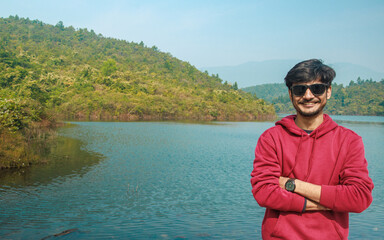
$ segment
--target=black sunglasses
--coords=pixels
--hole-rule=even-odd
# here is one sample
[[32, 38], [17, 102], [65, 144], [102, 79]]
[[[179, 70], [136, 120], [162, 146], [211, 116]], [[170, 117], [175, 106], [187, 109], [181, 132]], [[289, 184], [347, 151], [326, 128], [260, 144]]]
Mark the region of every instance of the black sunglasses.
[[313, 95], [318, 96], [324, 94], [325, 90], [329, 87], [328, 86], [327, 84], [314, 84], [310, 85], [295, 85], [291, 87], [291, 89], [292, 93], [296, 96], [303, 96], [307, 90], [309, 88]]

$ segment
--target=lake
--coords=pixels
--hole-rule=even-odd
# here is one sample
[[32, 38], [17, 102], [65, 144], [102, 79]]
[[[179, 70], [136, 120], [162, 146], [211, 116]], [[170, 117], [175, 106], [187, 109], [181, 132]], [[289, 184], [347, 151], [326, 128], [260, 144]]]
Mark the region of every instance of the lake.
[[[58, 144], [51, 146], [48, 163], [41, 166], [35, 166], [19, 171], [0, 171], [0, 239], [105, 239], [109, 238], [126, 239], [260, 239], [264, 209], [258, 206], [251, 193], [250, 177], [257, 138], [268, 128], [275, 124], [271, 122], [220, 122], [200, 123], [178, 122], [75, 122], [73, 127], [66, 127], [59, 130]], [[350, 239], [384, 239], [384, 167], [382, 163], [384, 152], [384, 117], [333, 116], [338, 123], [353, 130], [363, 137], [371, 177], [375, 184], [373, 204], [361, 214], [350, 214]]]

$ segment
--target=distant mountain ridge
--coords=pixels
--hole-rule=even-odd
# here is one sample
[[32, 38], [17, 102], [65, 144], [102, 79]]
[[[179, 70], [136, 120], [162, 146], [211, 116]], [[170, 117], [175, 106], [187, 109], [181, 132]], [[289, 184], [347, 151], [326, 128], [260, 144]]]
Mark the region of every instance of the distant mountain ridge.
[[[264, 84], [278, 83], [282, 83], [287, 72], [296, 64], [302, 60], [289, 59], [287, 60], [272, 60], [256, 62], [249, 62], [234, 66], [203, 67], [202, 70], [206, 70], [211, 74], [218, 74], [220, 78], [231, 83], [237, 82], [238, 86], [241, 88]], [[384, 78], [384, 72], [378, 72], [363, 66], [349, 63], [340, 62], [338, 63], [324, 63], [334, 68], [336, 72], [336, 77], [334, 81], [338, 84], [348, 85], [351, 80], [356, 81], [359, 76], [362, 79], [371, 79], [375, 81], [379, 81]]]

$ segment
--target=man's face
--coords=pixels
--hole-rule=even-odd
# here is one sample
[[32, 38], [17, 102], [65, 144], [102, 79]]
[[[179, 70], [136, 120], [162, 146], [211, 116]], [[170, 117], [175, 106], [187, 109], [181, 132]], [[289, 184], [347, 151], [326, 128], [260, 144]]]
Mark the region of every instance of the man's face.
[[[331, 87], [328, 87], [324, 93], [320, 95], [314, 95], [308, 87], [307, 89], [303, 96], [297, 96], [293, 94], [291, 90], [289, 90], [289, 92], [290, 98], [293, 104], [293, 105], [297, 112], [297, 114], [306, 117], [312, 117], [317, 116], [322, 113], [327, 101], [331, 96]], [[314, 81], [303, 83], [297, 83], [293, 84], [293, 86], [298, 85], [306, 85], [319, 84], [323, 83], [319, 80], [314, 80]]]

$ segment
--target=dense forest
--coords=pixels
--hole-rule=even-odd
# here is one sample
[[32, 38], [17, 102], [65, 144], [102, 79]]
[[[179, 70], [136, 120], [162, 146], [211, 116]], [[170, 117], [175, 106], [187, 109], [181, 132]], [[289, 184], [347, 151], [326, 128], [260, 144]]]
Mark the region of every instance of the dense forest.
[[148, 47], [142, 42], [138, 43], [104, 37], [91, 30], [66, 27], [61, 21], [54, 26], [36, 20], [12, 17], [0, 19], [0, 89], [0, 99], [16, 99], [33, 105], [33, 109], [41, 108], [60, 119], [121, 120], [158, 119], [240, 120], [254, 120], [274, 117], [274, 108], [262, 99], [258, 99], [252, 95], [239, 90], [235, 86], [225, 83], [216, 75], [210, 75], [206, 72], [201, 72], [187, 62], [179, 60], [168, 53], [161, 52], [156, 46]]
[[[359, 78], [355, 81], [351, 81], [348, 86], [344, 87], [343, 84], [332, 83], [332, 97], [328, 102], [324, 112], [336, 115], [373, 115], [384, 116], [384, 79], [379, 82], [374, 81], [370, 79], [368, 80], [363, 80]], [[288, 95], [288, 91], [285, 84], [266, 84], [242, 89], [274, 104], [276, 112], [281, 113], [293, 113], [294, 110]]]
[[[202, 72], [187, 62], [179, 60], [168, 53], [161, 52], [156, 46], [148, 47], [142, 42], [137, 43], [105, 37], [87, 29], [76, 29], [72, 26], [66, 27], [61, 21], [54, 26], [39, 21], [11, 16], [0, 20], [0, 168], [20, 167], [32, 164], [38, 151], [44, 151], [44, 144], [47, 140], [47, 131], [56, 125], [55, 120], [118, 120], [122, 121], [145, 120], [256, 120], [271, 119], [275, 117], [274, 106], [253, 95], [237, 89], [237, 85], [224, 82], [216, 75], [211, 75], [207, 72]], [[40, 147], [35, 146], [40, 143]]]

